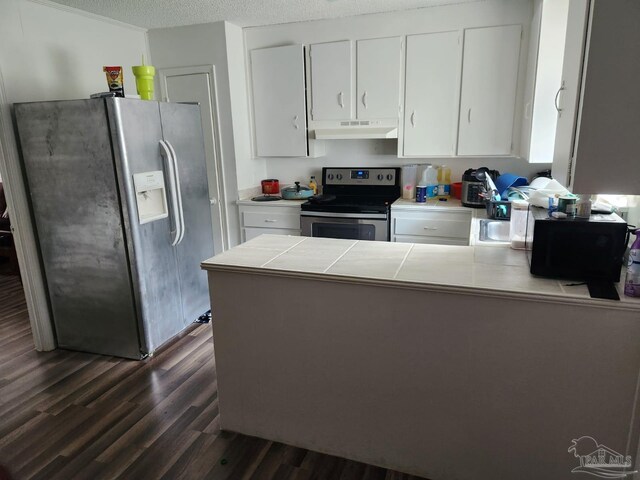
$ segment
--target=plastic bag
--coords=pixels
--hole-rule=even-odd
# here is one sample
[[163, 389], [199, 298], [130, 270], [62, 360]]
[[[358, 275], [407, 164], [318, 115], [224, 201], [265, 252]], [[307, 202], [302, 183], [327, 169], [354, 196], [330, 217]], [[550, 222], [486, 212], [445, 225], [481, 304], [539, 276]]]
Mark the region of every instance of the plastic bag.
[[571, 195], [571, 192], [555, 180], [550, 180], [544, 188], [531, 191], [528, 202], [531, 204], [543, 208], [549, 208], [549, 198], [554, 198], [567, 195]]

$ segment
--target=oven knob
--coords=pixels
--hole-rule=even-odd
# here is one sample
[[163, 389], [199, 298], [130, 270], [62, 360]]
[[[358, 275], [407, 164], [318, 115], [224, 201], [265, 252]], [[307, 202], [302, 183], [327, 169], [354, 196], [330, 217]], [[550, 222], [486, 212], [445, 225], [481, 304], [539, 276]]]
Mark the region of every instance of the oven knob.
[[391, 174], [389, 174], [386, 176], [387, 180], [391, 181], [393, 179], [393, 175]]
[[333, 180], [334, 176], [333, 174], [328, 174], [327, 177], [329, 180]]
[[342, 174], [337, 174], [336, 177], [337, 180], [342, 180], [343, 177]]
[[382, 174], [378, 174], [377, 177], [378, 180], [381, 181], [383, 180], [384, 176]]

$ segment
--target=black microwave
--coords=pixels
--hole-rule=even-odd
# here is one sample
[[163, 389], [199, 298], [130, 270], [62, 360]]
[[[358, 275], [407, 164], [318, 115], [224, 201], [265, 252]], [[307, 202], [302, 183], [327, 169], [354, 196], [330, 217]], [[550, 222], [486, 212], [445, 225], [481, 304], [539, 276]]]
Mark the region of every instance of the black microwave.
[[528, 214], [527, 230], [533, 228], [533, 236], [528, 230], [526, 238], [532, 240], [532, 245], [527, 245], [531, 273], [537, 276], [578, 280], [590, 283], [610, 283], [619, 281], [628, 239], [626, 222], [614, 213], [605, 215], [595, 214], [587, 218], [574, 218], [560, 219], [550, 218], [545, 209], [530, 207]]

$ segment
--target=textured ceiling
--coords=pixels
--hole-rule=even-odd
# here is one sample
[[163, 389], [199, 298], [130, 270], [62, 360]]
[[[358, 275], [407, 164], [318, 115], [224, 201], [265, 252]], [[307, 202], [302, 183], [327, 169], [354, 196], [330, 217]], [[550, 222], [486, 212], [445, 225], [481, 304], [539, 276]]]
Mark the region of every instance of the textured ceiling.
[[466, 3], [480, 0], [53, 0], [58, 3], [141, 27], [148, 28], [157, 28], [206, 23], [224, 20], [244, 27], [348, 16], [402, 10], [448, 4]]

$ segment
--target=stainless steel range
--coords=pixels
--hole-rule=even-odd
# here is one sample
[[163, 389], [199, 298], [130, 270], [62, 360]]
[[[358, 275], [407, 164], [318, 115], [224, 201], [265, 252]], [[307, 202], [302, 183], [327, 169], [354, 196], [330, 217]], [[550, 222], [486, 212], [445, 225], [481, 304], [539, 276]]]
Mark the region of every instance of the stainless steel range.
[[303, 236], [366, 240], [388, 241], [390, 225], [390, 204], [400, 197], [400, 168], [323, 168], [322, 175], [323, 194], [313, 198], [301, 205], [301, 230]]

